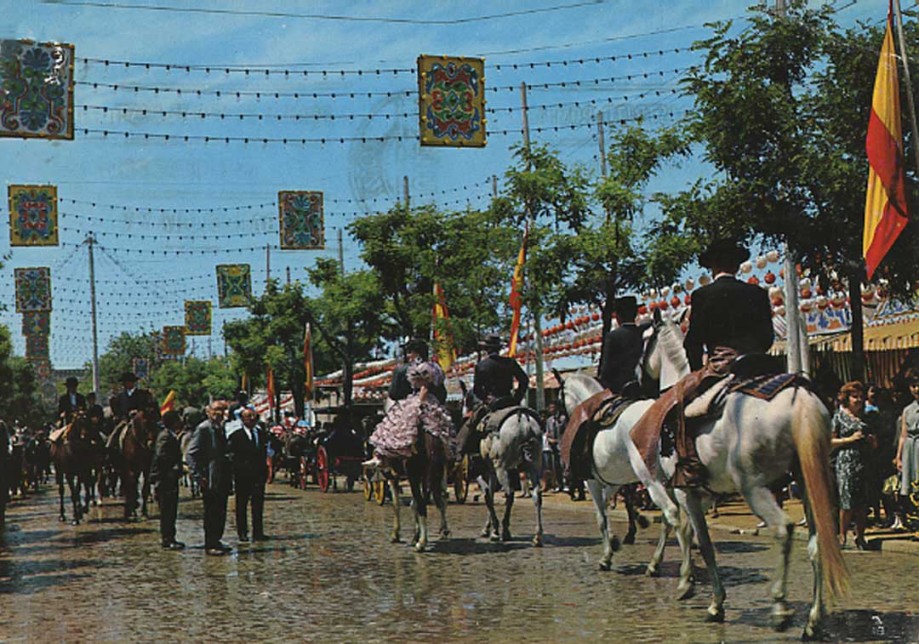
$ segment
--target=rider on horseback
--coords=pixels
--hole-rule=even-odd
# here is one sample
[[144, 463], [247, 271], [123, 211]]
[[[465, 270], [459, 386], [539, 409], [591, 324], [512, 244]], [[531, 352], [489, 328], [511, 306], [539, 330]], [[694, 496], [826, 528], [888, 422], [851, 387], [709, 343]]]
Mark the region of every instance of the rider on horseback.
[[120, 446], [124, 432], [128, 422], [137, 411], [142, 411], [145, 417], [155, 421], [160, 420], [160, 409], [150, 391], [137, 387], [137, 376], [131, 372], [126, 372], [121, 375], [120, 381], [124, 390], [110, 400], [110, 406], [116, 421], [116, 428], [110, 436], [107, 445], [109, 449]]
[[625, 296], [615, 299], [614, 310], [619, 326], [607, 334], [603, 344], [602, 356], [598, 371], [598, 379], [603, 386], [614, 394], [624, 395], [633, 392], [638, 382], [638, 373], [644, 346], [643, 334], [648, 326], [639, 326], [635, 323], [638, 310], [637, 298], [633, 296]]

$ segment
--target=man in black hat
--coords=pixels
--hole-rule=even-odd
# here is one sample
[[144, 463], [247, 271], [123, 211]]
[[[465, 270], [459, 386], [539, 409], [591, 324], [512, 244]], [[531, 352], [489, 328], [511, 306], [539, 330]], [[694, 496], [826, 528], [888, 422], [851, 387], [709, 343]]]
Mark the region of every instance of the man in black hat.
[[132, 372], [124, 372], [119, 379], [123, 386], [123, 390], [111, 400], [111, 409], [117, 421], [129, 420], [132, 412], [139, 409], [144, 410], [149, 416], [159, 421], [160, 415], [160, 409], [152, 394], [147, 390], [137, 387], [137, 378]]
[[603, 386], [614, 394], [623, 394], [628, 383], [636, 383], [638, 378], [638, 370], [643, 351], [643, 334], [645, 329], [635, 324], [638, 308], [637, 300], [633, 295], [616, 298], [614, 308], [619, 327], [608, 332], [604, 340], [601, 360], [598, 372], [598, 379]]
[[69, 424], [73, 421], [74, 415], [78, 412], [85, 412], [87, 408], [85, 397], [77, 391], [78, 385], [78, 379], [72, 376], [67, 378], [65, 382], [66, 392], [59, 398], [58, 409], [58, 416], [63, 426]]

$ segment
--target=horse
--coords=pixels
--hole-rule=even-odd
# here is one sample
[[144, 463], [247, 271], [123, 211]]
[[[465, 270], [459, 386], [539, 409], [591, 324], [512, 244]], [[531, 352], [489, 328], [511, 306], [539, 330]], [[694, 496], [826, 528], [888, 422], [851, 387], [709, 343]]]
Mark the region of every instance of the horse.
[[32, 490], [37, 492], [44, 478], [44, 474], [47, 469], [50, 462], [50, 442], [42, 435], [35, 435], [30, 438], [25, 445], [24, 454], [26, 469], [27, 484]]
[[138, 481], [143, 476], [140, 505], [143, 518], [148, 518], [147, 503], [150, 493], [150, 472], [153, 456], [153, 447], [157, 428], [155, 422], [146, 418], [143, 412], [138, 412], [129, 420], [124, 422], [126, 426], [123, 437], [123, 443], [120, 451], [122, 463], [122, 489], [125, 497], [124, 510], [124, 518], [128, 520], [136, 517], [138, 502]]
[[[495, 413], [505, 415], [499, 427], [482, 438], [479, 447], [485, 470], [479, 481], [483, 488], [488, 517], [480, 536], [504, 543], [511, 539], [510, 518], [514, 500], [514, 482], [520, 469], [524, 469], [532, 494], [536, 516], [536, 524], [532, 544], [536, 547], [543, 546], [544, 532], [542, 514], [542, 491], [541, 487], [542, 469], [541, 455], [542, 443], [542, 426], [535, 414], [525, 407], [499, 410]], [[494, 504], [494, 494], [501, 487], [505, 496], [505, 508], [503, 520], [499, 523]]]
[[[65, 481], [69, 487], [73, 509], [72, 525], [78, 525], [83, 517], [89, 510], [89, 501], [93, 484], [92, 469], [101, 463], [102, 454], [87, 435], [87, 420], [78, 414], [69, 425], [58, 431], [62, 434], [52, 442], [50, 450], [60, 499], [60, 521], [66, 521], [64, 501]], [[80, 499], [81, 488], [85, 490], [85, 502]]]
[[[697, 452], [708, 473], [706, 489], [676, 489], [672, 499], [664, 485], [676, 466], [673, 458], [658, 458], [656, 475], [652, 475], [628, 432], [651, 402], [630, 405], [612, 429], [599, 433], [593, 449], [594, 467], [604, 476], [616, 476], [623, 462], [629, 462], [670, 525], [679, 526], [681, 508], [688, 516], [712, 579], [713, 597], [705, 615], [708, 621], [723, 622], [725, 591], [715, 562], [714, 551], [705, 520], [703, 500], [706, 494], [740, 493], [755, 514], [775, 530], [780, 557], [771, 590], [773, 624], [779, 631], [787, 628], [794, 613], [786, 603], [786, 585], [794, 525], [775, 500], [768, 486], [792, 470], [801, 486], [809, 532], [808, 552], [814, 572], [813, 601], [803, 635], [806, 639], [821, 637], [826, 600], [845, 591], [848, 576], [836, 537], [829, 467], [830, 416], [821, 399], [803, 382], [798, 381], [768, 401], [738, 392], [728, 393], [720, 417], [701, 419], [695, 440]], [[656, 364], [659, 373], [684, 371], [686, 360], [680, 328], [673, 320], [656, 314], [654, 340], [645, 352], [645, 369]], [[687, 574], [691, 576], [691, 570], [681, 570], [681, 584]]]
[[[399, 493], [399, 476], [405, 476], [409, 481], [412, 497], [412, 506], [415, 525], [413, 545], [416, 552], [425, 552], [428, 542], [427, 509], [428, 503], [432, 501], [439, 511], [441, 520], [439, 534], [441, 539], [447, 539], [450, 533], [446, 517], [447, 499], [445, 479], [449, 447], [438, 437], [433, 435], [419, 424], [411, 455], [406, 457], [382, 456], [379, 469], [384, 478], [389, 483], [394, 514], [391, 538], [392, 544], [401, 542], [400, 532], [401, 528], [400, 512], [401, 504]], [[387, 399], [386, 410], [392, 407], [392, 401]]]

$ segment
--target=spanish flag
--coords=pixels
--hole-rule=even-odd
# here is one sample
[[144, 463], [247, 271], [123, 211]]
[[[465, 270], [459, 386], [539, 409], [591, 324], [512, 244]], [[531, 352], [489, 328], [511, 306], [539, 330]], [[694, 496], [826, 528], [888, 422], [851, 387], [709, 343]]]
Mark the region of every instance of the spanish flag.
[[305, 373], [304, 384], [304, 394], [305, 400], [310, 401], [313, 399], [314, 378], [313, 365], [313, 359], [311, 343], [311, 328], [308, 322], [305, 327], [303, 351], [303, 356]]
[[437, 360], [444, 372], [448, 371], [457, 357], [452, 335], [444, 326], [449, 319], [449, 314], [446, 304], [444, 291], [438, 282], [433, 285], [433, 292], [435, 300], [432, 313], [433, 335]]
[[272, 368], [269, 363], [267, 366], [266, 385], [266, 391], [268, 399], [268, 403], [269, 409], [273, 409], [275, 406], [275, 382], [274, 373]]
[[863, 252], [865, 260], [869, 280], [908, 222], [906, 198], [897, 58], [894, 46], [892, 12], [889, 10], [886, 31], [879, 58], [866, 140], [866, 146], [869, 168], [863, 240]]
[[522, 244], [519, 252], [512, 279], [510, 298], [510, 303], [513, 313], [510, 334], [508, 353], [508, 357], [516, 357], [521, 315], [522, 299], [523, 272], [526, 258], [526, 253], [528, 238], [528, 223], [524, 232]]
[[164, 400], [160, 408], [160, 415], [164, 414], [169, 411], [174, 411], [175, 396], [176, 396], [174, 389], [170, 391]]

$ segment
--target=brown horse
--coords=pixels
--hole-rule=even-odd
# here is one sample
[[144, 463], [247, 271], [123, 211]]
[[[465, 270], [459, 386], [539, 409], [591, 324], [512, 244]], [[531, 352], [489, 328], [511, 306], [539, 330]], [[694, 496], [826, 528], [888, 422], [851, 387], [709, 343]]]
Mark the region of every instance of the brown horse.
[[143, 412], [137, 412], [130, 421], [125, 421], [125, 426], [121, 449], [122, 481], [122, 490], [125, 496], [124, 515], [125, 519], [136, 518], [138, 503], [138, 481], [143, 476], [140, 505], [143, 518], [148, 518], [147, 503], [150, 493], [150, 483], [149, 479], [153, 456], [153, 448], [157, 429], [156, 422], [147, 418]]
[[[51, 443], [51, 458], [54, 466], [60, 501], [60, 520], [65, 522], [64, 495], [64, 485], [65, 479], [70, 490], [73, 509], [72, 525], [78, 525], [83, 516], [89, 509], [89, 501], [93, 484], [92, 471], [101, 464], [103, 456], [101, 449], [90, 439], [87, 420], [78, 415], [69, 426], [63, 429], [62, 435]], [[85, 502], [80, 497], [81, 487], [85, 490]]]

